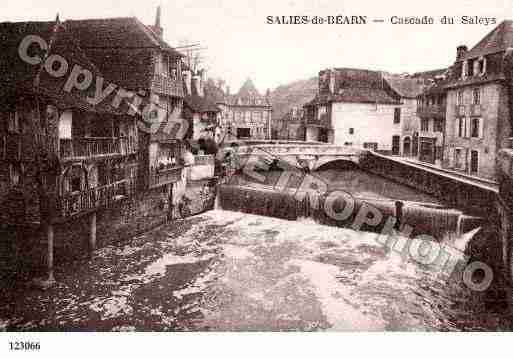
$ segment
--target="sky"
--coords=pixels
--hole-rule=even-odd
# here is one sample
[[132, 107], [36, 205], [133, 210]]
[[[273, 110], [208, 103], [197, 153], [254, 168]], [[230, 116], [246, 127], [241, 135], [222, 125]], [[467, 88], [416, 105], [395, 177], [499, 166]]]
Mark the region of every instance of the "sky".
[[[443, 16], [472, 16], [497, 18], [497, 23], [505, 19], [513, 19], [513, 6], [510, 0], [425, 0], [421, 1], [337, 0], [262, 0], [258, 1], [242, 0], [148, 0], [144, 1], [126, 0], [93, 0], [81, 1], [59, 0], [2, 0], [0, 22], [7, 21], [52, 20], [59, 12], [61, 20], [76, 19], [135, 16], [147, 24], [154, 24], [157, 5], [162, 5], [162, 24], [165, 40], [174, 47], [184, 43], [201, 43], [203, 63], [209, 77], [224, 78], [233, 93], [238, 90], [246, 78], [250, 77], [261, 92], [300, 79], [312, 78], [322, 69], [333, 67], [349, 67], [388, 71], [396, 73], [422, 71], [446, 67], [454, 62], [456, 47], [461, 44], [472, 47], [497, 25], [458, 24], [450, 25], [394, 25], [390, 23], [390, 16], [433, 16], [437, 19]], [[271, 25], [266, 23], [266, 17], [283, 15], [327, 16], [332, 15], [356, 15], [367, 16], [369, 22], [365, 25]], [[385, 23], [375, 23], [370, 20], [375, 18], [384, 19]]]

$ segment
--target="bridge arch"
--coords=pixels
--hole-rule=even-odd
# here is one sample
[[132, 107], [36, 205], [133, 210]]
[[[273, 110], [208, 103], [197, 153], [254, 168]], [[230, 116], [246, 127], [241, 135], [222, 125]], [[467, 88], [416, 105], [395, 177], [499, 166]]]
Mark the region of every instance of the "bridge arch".
[[353, 170], [359, 168], [358, 164], [350, 158], [320, 158], [317, 162], [312, 170], [315, 171], [319, 171], [331, 169], [344, 170]]

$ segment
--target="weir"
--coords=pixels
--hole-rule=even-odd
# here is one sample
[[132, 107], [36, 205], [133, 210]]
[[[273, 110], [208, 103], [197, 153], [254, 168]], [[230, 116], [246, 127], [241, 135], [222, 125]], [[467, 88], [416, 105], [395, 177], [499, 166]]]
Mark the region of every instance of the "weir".
[[[410, 227], [410, 235], [414, 236], [423, 235], [429, 235], [439, 242], [450, 237], [455, 239], [472, 230], [483, 225], [483, 218], [469, 216], [458, 210], [436, 205], [425, 205], [416, 202], [402, 201], [402, 207], [399, 214], [397, 204], [395, 200], [364, 198], [349, 196], [332, 196], [328, 193], [324, 194], [316, 194], [312, 192], [302, 192], [292, 189], [280, 190], [269, 188], [256, 188], [245, 185], [220, 185], [218, 202], [221, 209], [236, 211], [291, 220], [296, 220], [300, 218], [311, 218], [320, 224], [339, 227], [353, 228], [364, 231], [378, 232], [387, 231], [394, 229], [405, 232]], [[329, 214], [334, 212], [340, 214], [336, 219]]]

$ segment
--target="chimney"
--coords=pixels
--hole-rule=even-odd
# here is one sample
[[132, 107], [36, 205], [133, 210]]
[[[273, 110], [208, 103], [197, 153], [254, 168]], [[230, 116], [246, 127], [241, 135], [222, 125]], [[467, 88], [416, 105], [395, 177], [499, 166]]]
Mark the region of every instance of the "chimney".
[[161, 26], [161, 8], [160, 4], [157, 8], [156, 12], [156, 16], [155, 25], [153, 26], [153, 30], [161, 39], [163, 36], [163, 29]]
[[226, 95], [230, 96], [231, 95], [230, 90], [230, 86], [226, 86]]
[[467, 46], [465, 45], [461, 45], [457, 47], [457, 53], [456, 60], [460, 60], [466, 53], [468, 50]]
[[192, 94], [191, 89], [192, 91], [192, 79], [191, 72], [190, 70], [187, 70], [183, 71], [182, 75], [186, 90], [186, 95], [190, 95]]

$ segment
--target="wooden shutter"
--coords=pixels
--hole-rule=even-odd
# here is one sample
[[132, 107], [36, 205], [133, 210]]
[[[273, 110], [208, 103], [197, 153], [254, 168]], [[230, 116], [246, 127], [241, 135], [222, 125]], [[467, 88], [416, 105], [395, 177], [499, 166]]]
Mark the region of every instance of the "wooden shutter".
[[479, 133], [479, 138], [483, 138], [484, 136], [483, 120], [481, 117], [479, 120], [479, 130], [478, 135]]

